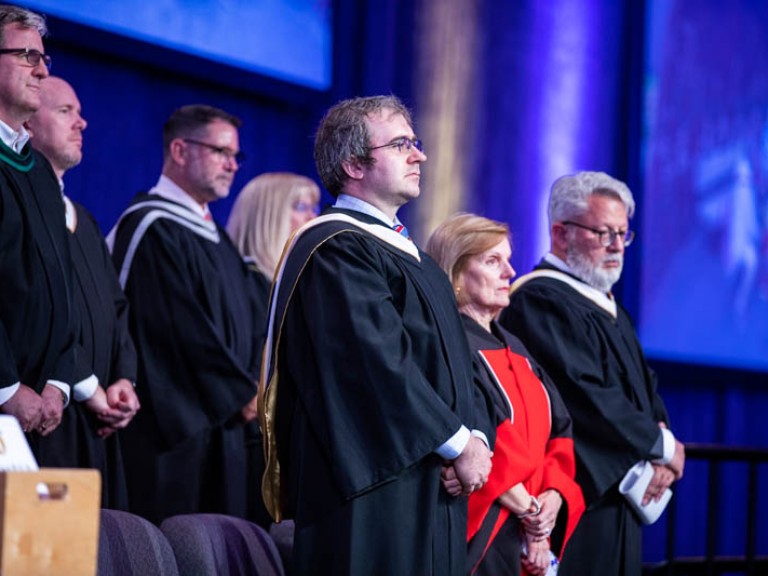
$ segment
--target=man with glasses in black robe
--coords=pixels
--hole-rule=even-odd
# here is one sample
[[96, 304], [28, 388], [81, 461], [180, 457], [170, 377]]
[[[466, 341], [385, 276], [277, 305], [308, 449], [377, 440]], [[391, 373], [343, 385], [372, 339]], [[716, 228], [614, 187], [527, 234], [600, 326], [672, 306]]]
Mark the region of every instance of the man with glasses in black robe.
[[0, 280], [0, 411], [15, 416], [28, 436], [33, 452], [41, 466], [56, 465], [59, 453], [53, 433], [60, 424], [64, 408], [74, 394], [83, 400], [90, 398], [95, 390], [95, 377], [75, 367], [75, 320], [73, 312], [70, 256], [64, 218], [64, 207], [56, 178], [45, 158], [32, 150], [24, 123], [40, 106], [40, 82], [48, 76], [50, 57], [44, 54], [42, 38], [47, 32], [44, 20], [40, 15], [14, 6], [0, 5]]
[[656, 389], [656, 379], [646, 360], [628, 315], [611, 294], [611, 288], [620, 278], [625, 250], [635, 235], [627, 226], [636, 206], [628, 186], [602, 172], [582, 172], [558, 179], [552, 187], [549, 205], [551, 250], [536, 269], [513, 283], [510, 305], [500, 314], [500, 323], [519, 338], [554, 381], [572, 417], [577, 468], [576, 479], [584, 492], [587, 508], [573, 534], [560, 565], [559, 576], [591, 574], [610, 576], [640, 576], [642, 567], [641, 522], [617, 487], [636, 465], [652, 464], [653, 474], [643, 500], [660, 499], [668, 487], [683, 475], [684, 447], [671, 433], [666, 408]]
[[137, 390], [142, 407], [123, 437], [131, 510], [156, 522], [173, 515], [188, 513], [223, 513], [257, 520], [260, 498], [249, 481], [260, 475], [249, 468], [249, 443], [258, 442], [255, 402], [260, 358], [255, 293], [246, 265], [224, 230], [212, 220], [208, 204], [228, 195], [241, 158], [238, 133], [239, 119], [222, 110], [207, 105], [191, 105], [175, 110], [163, 128], [164, 165], [157, 186], [135, 198], [108, 236], [120, 281], [130, 302], [129, 325], [139, 356]]
[[466, 573], [466, 497], [452, 497], [440, 482], [445, 467], [456, 475], [465, 495], [485, 484], [490, 470], [490, 453], [482, 435], [492, 429], [486, 405], [476, 401], [469, 350], [450, 284], [442, 270], [407, 237], [407, 232], [396, 215], [399, 208], [419, 195], [420, 170], [426, 156], [413, 130], [409, 112], [396, 97], [369, 97], [343, 101], [331, 108], [319, 126], [315, 144], [315, 159], [322, 181], [337, 200], [334, 208], [300, 228], [276, 277], [264, 369], [259, 406], [268, 446], [268, 469], [265, 478], [265, 500], [275, 518], [295, 518], [294, 569], [297, 574], [457, 575]]

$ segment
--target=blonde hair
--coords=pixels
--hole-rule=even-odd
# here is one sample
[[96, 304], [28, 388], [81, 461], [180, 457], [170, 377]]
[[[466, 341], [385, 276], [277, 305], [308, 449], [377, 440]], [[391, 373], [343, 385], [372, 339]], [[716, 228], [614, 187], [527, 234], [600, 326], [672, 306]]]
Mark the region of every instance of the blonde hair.
[[504, 239], [509, 239], [509, 228], [506, 224], [477, 215], [469, 213], [456, 213], [447, 219], [434, 230], [427, 241], [425, 250], [447, 274], [457, 294], [459, 305], [463, 304], [458, 282], [461, 274], [466, 268], [469, 259], [490, 249]]
[[314, 202], [320, 202], [320, 190], [312, 179], [292, 173], [264, 173], [250, 180], [239, 193], [233, 207], [226, 226], [229, 235], [242, 255], [252, 260], [258, 269], [269, 278], [273, 277], [283, 248], [291, 233], [291, 213], [292, 205], [307, 193], [311, 194]]

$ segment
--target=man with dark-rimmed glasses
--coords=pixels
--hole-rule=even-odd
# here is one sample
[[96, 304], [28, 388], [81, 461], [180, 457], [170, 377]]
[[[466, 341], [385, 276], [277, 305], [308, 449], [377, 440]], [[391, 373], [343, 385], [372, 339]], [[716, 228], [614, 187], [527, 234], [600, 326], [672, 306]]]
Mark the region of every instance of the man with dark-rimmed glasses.
[[646, 361], [630, 319], [610, 292], [622, 273], [624, 253], [635, 237], [628, 224], [636, 206], [628, 186], [602, 172], [581, 172], [560, 178], [553, 184], [549, 205], [551, 249], [534, 271], [514, 282], [509, 306], [501, 315], [500, 323], [519, 337], [556, 384], [572, 416], [577, 469], [576, 476], [588, 506], [566, 548], [558, 574], [566, 576], [594, 574], [609, 576], [640, 576], [642, 565], [641, 533], [642, 521], [617, 488], [623, 478], [644, 467], [651, 479], [642, 502], [659, 501], [669, 486], [682, 476], [685, 458], [683, 445], [672, 435], [665, 406], [656, 389], [656, 378]]
[[163, 167], [161, 177], [148, 194], [139, 194], [128, 207], [109, 236], [120, 281], [130, 303], [129, 322], [139, 359], [136, 387], [142, 409], [122, 436], [131, 510], [156, 522], [178, 513], [217, 512], [259, 520], [260, 498], [248, 479], [259, 476], [248, 467], [250, 443], [258, 441], [255, 417], [256, 384], [260, 362], [255, 295], [247, 267], [226, 233], [212, 219], [208, 204], [227, 196], [242, 157], [239, 146], [239, 119], [223, 110], [208, 105], [188, 105], [175, 110], [163, 127]]
[[94, 388], [95, 377], [75, 367], [74, 338], [74, 319], [72, 315], [70, 257], [64, 218], [64, 207], [57, 180], [48, 162], [31, 148], [24, 124], [41, 105], [40, 82], [47, 77], [50, 59], [44, 52], [42, 38], [47, 32], [44, 19], [36, 13], [14, 6], [0, 5], [0, 255], [0, 406], [0, 411], [15, 416], [25, 431], [39, 463], [46, 466], [65, 465], [56, 446], [62, 435], [56, 433], [71, 393], [87, 398]]

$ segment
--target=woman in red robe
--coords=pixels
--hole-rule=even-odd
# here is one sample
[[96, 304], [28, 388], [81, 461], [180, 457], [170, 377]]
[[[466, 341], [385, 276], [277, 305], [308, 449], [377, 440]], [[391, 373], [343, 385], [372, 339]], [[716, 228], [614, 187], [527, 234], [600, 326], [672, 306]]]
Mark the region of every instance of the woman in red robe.
[[[509, 302], [509, 284], [515, 273], [509, 262], [511, 255], [508, 226], [473, 214], [457, 214], [438, 227], [428, 241], [426, 250], [447, 273], [453, 285], [473, 356], [474, 381], [483, 390], [497, 425], [492, 471], [487, 483], [469, 497], [468, 540], [468, 573], [474, 575], [517, 575], [523, 573], [546, 576], [553, 568], [585, 507], [581, 490], [574, 480], [575, 464], [570, 417], [554, 385], [546, 374], [535, 362], [520, 341], [496, 323], [495, 318]], [[456, 492], [460, 490], [450, 468], [446, 468], [443, 481]]]

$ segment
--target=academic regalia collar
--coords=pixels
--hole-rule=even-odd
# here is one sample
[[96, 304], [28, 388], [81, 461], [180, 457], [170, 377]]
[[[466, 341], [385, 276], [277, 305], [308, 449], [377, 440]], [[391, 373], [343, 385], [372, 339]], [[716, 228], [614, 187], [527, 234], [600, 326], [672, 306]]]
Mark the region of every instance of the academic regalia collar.
[[345, 209], [365, 214], [374, 218], [391, 228], [400, 223], [397, 217], [393, 220], [376, 207], [368, 202], [356, 197], [346, 194], [340, 194], [337, 198], [337, 200], [333, 207], [337, 209]]
[[210, 212], [207, 204], [202, 206], [171, 179], [162, 174], [157, 183], [149, 192], [150, 195], [155, 194], [181, 205], [187, 208], [205, 220], [210, 220], [209, 216]]
[[[365, 213], [350, 209], [340, 208], [333, 206], [324, 211], [320, 216], [311, 220], [299, 229], [291, 238], [298, 237], [303, 232], [330, 221], [335, 221], [345, 223], [355, 228], [361, 229], [396, 249], [411, 256], [419, 263], [422, 259], [422, 254], [413, 242], [403, 236], [382, 220]], [[290, 238], [286, 248], [290, 243]]]
[[28, 141], [24, 146], [20, 153], [17, 153], [3, 141], [0, 141], [0, 161], [1, 161], [22, 172], [29, 172], [35, 164], [35, 158], [32, 152], [32, 149]]
[[566, 263], [552, 253], [547, 253], [535, 270], [518, 278], [512, 285], [509, 292], [513, 293], [530, 280], [541, 277], [547, 277], [559, 280], [569, 285], [582, 295], [610, 314], [613, 318], [617, 318], [617, 303], [613, 297], [594, 288], [574, 275]]
[[[118, 275], [121, 286], [125, 288], [135, 253], [141, 240], [154, 222], [161, 219], [172, 221], [196, 235], [208, 241], [218, 244], [221, 240], [220, 232], [215, 222], [207, 220], [199, 210], [194, 210], [185, 202], [180, 202], [181, 198], [170, 197], [162, 190], [162, 186], [169, 184], [178, 187], [162, 175], [157, 187], [152, 189], [154, 193], [138, 195], [120, 217], [106, 238], [107, 246], [117, 262], [122, 262], [119, 266]], [[117, 241], [118, 231], [126, 220], [130, 223], [125, 235], [126, 239], [119, 247]]]
[[34, 165], [35, 161], [29, 141], [29, 135], [23, 125], [18, 132], [12, 128], [6, 123], [0, 120], [0, 161], [1, 161], [22, 172], [28, 172]]

